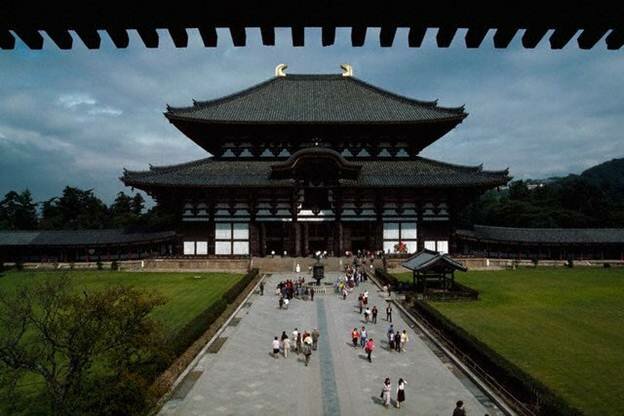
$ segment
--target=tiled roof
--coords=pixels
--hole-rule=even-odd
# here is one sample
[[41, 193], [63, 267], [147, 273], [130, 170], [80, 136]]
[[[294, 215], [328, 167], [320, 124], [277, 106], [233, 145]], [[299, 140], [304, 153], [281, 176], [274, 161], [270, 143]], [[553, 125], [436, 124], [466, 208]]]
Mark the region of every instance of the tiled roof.
[[516, 228], [475, 225], [473, 230], [457, 230], [456, 235], [460, 238], [464, 237], [466, 238], [483, 240], [505, 242], [538, 243], [549, 243], [553, 244], [568, 243], [581, 243], [585, 244], [600, 243], [615, 243], [620, 244], [624, 243], [624, 228], [588, 228], [584, 229], [574, 228]]
[[[479, 186], [492, 187], [502, 185], [509, 181], [508, 171], [483, 171], [480, 166], [473, 167], [454, 165], [420, 157], [416, 157], [408, 160], [376, 160], [354, 161], [362, 166], [357, 179], [341, 179], [340, 183], [346, 186], [363, 187], [475, 187]], [[289, 179], [271, 179], [271, 167], [276, 161], [250, 160], [228, 160], [208, 158], [184, 164], [164, 167], [150, 167], [150, 171], [124, 171], [124, 176], [120, 179], [128, 186], [133, 186], [138, 188], [155, 186], [174, 187], [289, 187], [293, 184]]]
[[412, 99], [386, 91], [353, 77], [347, 77], [339, 75], [320, 75], [291, 74], [281, 77], [276, 77], [234, 94], [210, 101], [194, 101], [194, 106], [177, 108], [168, 106], [165, 115], [171, 120], [193, 120], [207, 122], [262, 123], [414, 123], [450, 120], [460, 121], [467, 116], [462, 107], [452, 108], [438, 107], [436, 101], [421, 101]]
[[173, 239], [176, 235], [175, 231], [156, 232], [144, 233], [127, 233], [122, 230], [116, 229], [108, 229], [104, 230], [53, 230], [31, 231], [0, 231], [0, 246], [88, 246], [118, 244], [129, 244]]
[[441, 254], [435, 251], [425, 249], [416, 253], [400, 265], [412, 271], [424, 271], [441, 263], [442, 263], [447, 267], [457, 270], [467, 271], [467, 268], [459, 262], [454, 260], [445, 254]]

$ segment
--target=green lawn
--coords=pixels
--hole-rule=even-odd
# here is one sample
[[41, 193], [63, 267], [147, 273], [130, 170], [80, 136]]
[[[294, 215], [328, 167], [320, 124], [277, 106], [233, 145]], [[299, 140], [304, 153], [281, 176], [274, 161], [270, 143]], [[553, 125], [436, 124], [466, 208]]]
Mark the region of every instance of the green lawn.
[[[69, 271], [65, 273], [71, 276], [78, 287], [90, 290], [102, 289], [108, 286], [120, 284], [155, 290], [166, 297], [166, 304], [155, 309], [152, 316], [161, 321], [166, 331], [172, 335], [192, 319], [218, 299], [243, 276], [242, 274], [220, 273], [155, 272], [123, 272], [101, 271]], [[25, 272], [9, 272], [0, 278], [0, 290], [11, 290], [19, 285], [28, 285], [35, 281], [62, 272]]]
[[457, 281], [481, 291], [481, 300], [476, 302], [432, 303], [438, 310], [533, 376], [589, 415], [624, 415], [624, 403], [621, 399], [624, 395], [624, 269], [579, 268], [572, 269], [546, 268], [456, 273]]
[[[71, 276], [79, 289], [96, 290], [117, 284], [130, 285], [135, 287], [152, 289], [165, 296], [167, 303], [153, 310], [152, 316], [163, 324], [164, 328], [168, 335], [173, 337], [181, 328], [218, 299], [222, 297], [224, 293], [241, 279], [242, 274], [217, 273], [139, 272], [86, 271], [69, 271], [65, 273]], [[11, 291], [22, 285], [31, 285], [36, 281], [62, 272], [25, 271], [23, 272], [9, 272], [0, 278], [0, 291]], [[40, 380], [33, 376], [28, 376], [24, 379], [20, 393], [26, 401], [30, 397], [36, 397]], [[41, 414], [37, 406], [24, 406], [27, 410], [19, 415], [29, 415]], [[0, 414], [3, 414], [4, 403], [0, 399]]]

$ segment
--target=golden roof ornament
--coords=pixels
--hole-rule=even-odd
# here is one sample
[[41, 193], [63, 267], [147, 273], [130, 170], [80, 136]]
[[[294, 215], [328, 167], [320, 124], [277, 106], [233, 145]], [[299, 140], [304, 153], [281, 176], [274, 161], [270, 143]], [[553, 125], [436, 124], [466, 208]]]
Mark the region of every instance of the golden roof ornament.
[[342, 71], [342, 76], [346, 77], [350, 77], [353, 76], [353, 69], [351, 65], [349, 64], [341, 64], [340, 66], [343, 72]]
[[283, 64], [278, 64], [275, 69], [275, 76], [278, 77], [285, 77], [286, 75], [285, 71], [289, 65], [281, 63]]

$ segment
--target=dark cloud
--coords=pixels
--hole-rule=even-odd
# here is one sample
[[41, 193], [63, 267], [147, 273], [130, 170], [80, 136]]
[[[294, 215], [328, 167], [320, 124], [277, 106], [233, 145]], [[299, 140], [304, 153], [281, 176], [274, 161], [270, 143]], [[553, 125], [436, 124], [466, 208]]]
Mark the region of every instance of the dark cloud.
[[174, 49], [165, 31], [161, 33], [161, 47], [153, 51], [139, 46], [140, 40], [132, 33], [130, 48], [117, 51], [104, 34], [101, 51], [89, 51], [78, 42], [73, 51], [57, 51], [53, 45], [38, 53], [22, 48], [0, 55], [0, 180], [0, 194], [12, 189], [30, 188], [39, 200], [58, 194], [65, 184], [94, 189], [109, 202], [123, 186], [118, 179], [123, 169], [144, 169], [150, 164], [172, 164], [204, 157], [206, 153], [177, 131], [162, 115], [166, 104], [189, 105], [192, 99], [206, 100], [231, 93], [271, 77], [276, 63], [288, 63], [288, 72], [339, 73], [339, 63], [351, 62], [357, 77], [403, 95], [423, 99], [439, 99], [440, 105], [451, 106], [465, 104], [470, 116], [450, 134], [424, 151], [423, 155], [461, 164], [483, 164], [488, 169], [510, 168], [512, 175], [522, 178], [563, 175], [624, 154], [624, 143], [620, 134], [623, 110], [624, 63], [619, 52], [605, 51], [600, 43], [593, 51], [579, 51], [574, 45], [562, 51], [551, 51], [544, 40], [536, 50], [523, 50], [517, 37], [508, 50], [493, 50], [490, 34], [479, 50], [465, 50], [459, 32], [452, 48], [440, 50], [433, 45], [434, 31], [429, 31], [422, 49], [408, 49], [405, 31], [399, 31], [393, 48], [379, 48], [376, 30], [368, 30], [366, 47], [350, 48], [348, 30], [338, 30], [335, 47], [321, 48], [319, 30], [308, 30], [305, 48], [292, 48], [288, 30], [277, 31], [277, 47], [262, 47], [258, 30], [248, 30], [248, 48], [233, 48], [227, 31], [221, 31], [219, 48], [204, 49], [197, 33], [191, 30], [188, 49]]

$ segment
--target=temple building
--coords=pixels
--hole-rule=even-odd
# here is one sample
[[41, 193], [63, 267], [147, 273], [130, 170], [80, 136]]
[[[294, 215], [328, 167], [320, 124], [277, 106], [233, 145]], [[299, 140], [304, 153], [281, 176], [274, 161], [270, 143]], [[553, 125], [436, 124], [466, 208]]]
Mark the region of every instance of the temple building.
[[233, 255], [267, 256], [271, 254], [305, 256], [320, 250], [336, 256], [359, 250], [382, 250], [387, 253], [412, 253], [422, 248], [454, 253], [454, 219], [460, 210], [486, 190], [506, 184], [510, 179], [507, 171], [487, 171], [478, 166], [462, 166], [420, 157], [419, 153], [461, 123], [467, 115], [463, 107], [452, 108], [439, 106], [436, 101], [421, 101], [389, 92], [355, 78], [349, 65], [342, 65], [343, 74], [285, 74], [286, 65], [279, 65], [273, 78], [234, 94], [208, 101], [194, 101], [190, 107], [167, 107], [166, 118], [185, 135], [210, 154], [204, 159], [171, 166], [152, 167], [147, 171], [124, 171], [122, 181], [128, 186], [144, 190], [160, 204], [174, 209], [181, 218], [177, 233], [181, 238], [177, 252], [188, 256]]

